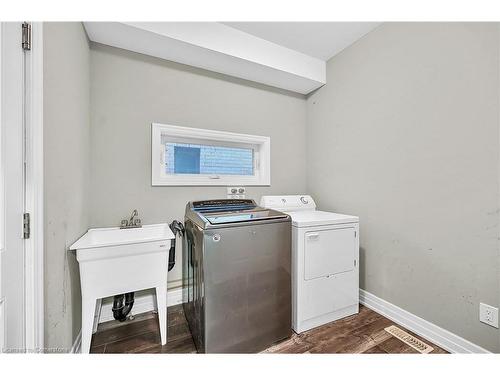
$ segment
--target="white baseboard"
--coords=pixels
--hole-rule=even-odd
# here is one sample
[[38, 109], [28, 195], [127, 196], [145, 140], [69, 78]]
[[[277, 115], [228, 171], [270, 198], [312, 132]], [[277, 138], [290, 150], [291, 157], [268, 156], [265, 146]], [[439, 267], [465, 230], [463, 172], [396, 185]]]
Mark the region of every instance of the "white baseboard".
[[[154, 310], [156, 310], [156, 301], [155, 297], [154, 292], [145, 295], [141, 295], [135, 298], [133, 308], [131, 312], [132, 315], [135, 315]], [[182, 288], [178, 288], [176, 289], [168, 290], [167, 295], [167, 305], [170, 306], [181, 304], [183, 300], [183, 295]], [[114, 320], [112, 309], [112, 299], [107, 301], [103, 301], [99, 323]]]
[[364, 290], [360, 289], [360, 303], [400, 325], [406, 328], [437, 345], [446, 350], [452, 353], [490, 353], [489, 351], [461, 337], [442, 328], [419, 317]]
[[74, 354], [80, 353], [81, 351], [81, 330], [80, 330], [77, 336], [69, 353]]

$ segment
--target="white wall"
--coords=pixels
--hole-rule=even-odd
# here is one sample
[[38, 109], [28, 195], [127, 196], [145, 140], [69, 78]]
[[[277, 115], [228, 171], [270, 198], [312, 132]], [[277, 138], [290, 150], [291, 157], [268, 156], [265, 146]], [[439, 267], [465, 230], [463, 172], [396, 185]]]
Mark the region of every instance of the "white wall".
[[67, 252], [68, 247], [89, 228], [89, 193], [90, 163], [89, 142], [90, 136], [89, 79], [89, 48], [86, 35], [80, 23], [44, 23], [44, 146], [45, 268], [45, 347], [52, 348], [70, 349], [80, 329], [81, 323], [81, 300], [78, 268], [74, 252]]
[[498, 24], [406, 23], [402, 24], [388, 23], [381, 26], [327, 62], [327, 84], [308, 98], [308, 190], [317, 200], [321, 209], [360, 215], [361, 287], [372, 293], [492, 351], [500, 351], [499, 330], [478, 322], [479, 301], [498, 306], [499, 301], [499, 46]]

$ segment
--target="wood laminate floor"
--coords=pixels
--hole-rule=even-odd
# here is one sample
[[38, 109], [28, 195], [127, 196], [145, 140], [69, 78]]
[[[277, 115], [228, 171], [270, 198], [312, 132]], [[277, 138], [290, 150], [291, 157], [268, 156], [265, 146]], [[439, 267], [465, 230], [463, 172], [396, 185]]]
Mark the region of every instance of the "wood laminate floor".
[[[361, 305], [359, 314], [348, 317], [316, 328], [300, 334], [293, 334], [291, 338], [283, 341], [267, 349], [264, 353], [364, 353], [368, 354], [417, 353], [419, 352], [385, 331], [384, 328], [395, 325], [435, 348], [430, 354], [447, 353], [443, 349], [399, 326], [390, 320]], [[101, 323], [92, 338], [91, 353], [196, 353], [196, 349], [181, 305], [168, 307], [168, 344], [161, 347], [157, 314], [149, 313], [137, 315], [134, 320], [121, 323], [116, 321]]]

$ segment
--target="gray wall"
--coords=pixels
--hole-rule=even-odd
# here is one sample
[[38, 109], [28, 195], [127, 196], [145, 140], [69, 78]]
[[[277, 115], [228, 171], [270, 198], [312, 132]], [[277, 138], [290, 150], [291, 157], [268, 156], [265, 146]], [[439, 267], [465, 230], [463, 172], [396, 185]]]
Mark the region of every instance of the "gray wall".
[[[193, 68], [105, 46], [91, 44], [91, 227], [116, 226], [136, 207], [144, 223], [168, 222], [183, 218], [185, 205], [188, 201], [226, 196], [226, 187], [151, 187], [151, 122], [271, 136], [271, 187], [248, 187], [247, 197], [259, 199], [262, 194], [293, 194], [305, 191], [306, 144], [305, 137], [306, 106], [304, 97]], [[169, 275], [171, 287], [178, 287], [182, 268], [178, 263]]]
[[79, 274], [74, 252], [67, 252], [68, 247], [89, 228], [89, 171], [90, 161], [89, 144], [90, 136], [89, 81], [89, 50], [87, 38], [81, 23], [44, 23], [44, 190], [45, 222], [45, 347], [70, 349], [80, 329], [81, 323], [81, 303]]
[[499, 36], [497, 24], [406, 23], [402, 24], [384, 24], [327, 63], [327, 84], [308, 98], [308, 190], [317, 200], [321, 209], [359, 215], [361, 232], [361, 287], [374, 294], [490, 350], [500, 352], [499, 331], [478, 321], [479, 301], [499, 306], [499, 254], [498, 249], [499, 193]]
[[[80, 328], [80, 299], [79, 276], [74, 254], [66, 252], [67, 247], [90, 227], [116, 225], [136, 207], [145, 223], [166, 222], [182, 217], [186, 201], [225, 196], [224, 187], [150, 187], [150, 123], [155, 122], [266, 135], [272, 138], [272, 187], [248, 187], [248, 196], [259, 200], [261, 194], [312, 193], [322, 209], [357, 214], [361, 220], [361, 286], [368, 291], [491, 350], [500, 352], [499, 331], [478, 322], [478, 302], [499, 305], [498, 203], [499, 193], [499, 36], [496, 24], [384, 24], [328, 62], [328, 84], [304, 101], [303, 97], [244, 81], [99, 45], [89, 47], [81, 24], [44, 24], [44, 85], [46, 293], [46, 347], [70, 347]], [[177, 266], [172, 279], [179, 279], [180, 271]]]

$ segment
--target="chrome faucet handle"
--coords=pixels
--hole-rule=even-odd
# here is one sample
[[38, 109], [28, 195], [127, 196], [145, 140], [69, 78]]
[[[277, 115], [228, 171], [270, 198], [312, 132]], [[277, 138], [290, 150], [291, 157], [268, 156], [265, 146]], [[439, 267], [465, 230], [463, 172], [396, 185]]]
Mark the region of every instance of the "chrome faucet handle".
[[138, 217], [138, 212], [135, 208], [132, 212], [132, 214], [129, 220], [129, 225], [133, 225], [134, 221], [134, 219], [137, 215]]
[[141, 221], [142, 220], [138, 218], [138, 210], [134, 209], [129, 220], [125, 219], [122, 220], [120, 228], [123, 229], [134, 228], [138, 228], [142, 227]]

